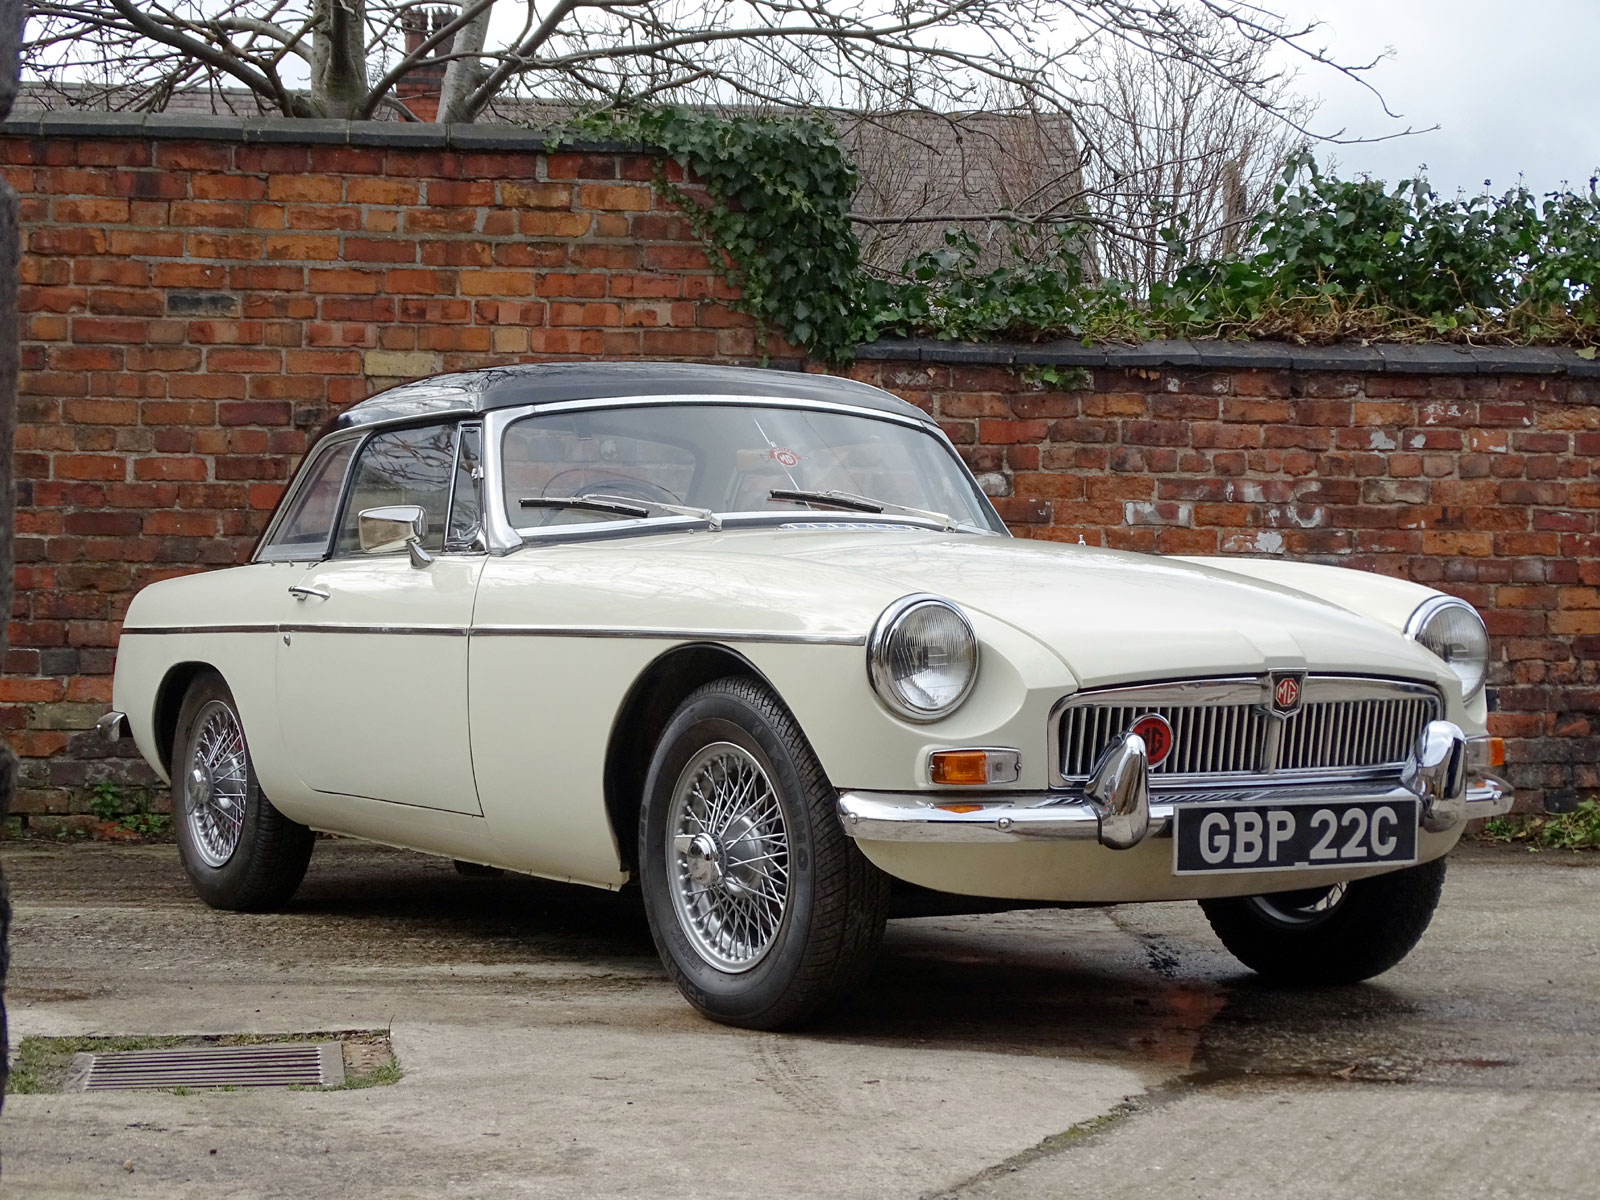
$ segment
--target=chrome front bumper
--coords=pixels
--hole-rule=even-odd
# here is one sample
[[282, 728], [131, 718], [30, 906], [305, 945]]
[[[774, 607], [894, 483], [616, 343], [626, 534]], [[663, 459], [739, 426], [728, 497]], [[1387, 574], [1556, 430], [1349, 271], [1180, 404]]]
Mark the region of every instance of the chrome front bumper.
[[1445, 832], [1468, 820], [1504, 814], [1512, 808], [1512, 789], [1490, 776], [1468, 779], [1473, 742], [1451, 723], [1440, 721], [1426, 727], [1399, 781], [1281, 784], [1197, 789], [1151, 794], [1143, 741], [1130, 733], [1108, 750], [1083, 790], [1040, 793], [963, 794], [953, 789], [932, 793], [845, 792], [839, 796], [838, 811], [845, 832], [853, 838], [876, 841], [987, 842], [1049, 839], [1094, 841], [1120, 850], [1168, 833], [1175, 806], [1186, 803], [1302, 804], [1420, 799], [1421, 825], [1432, 833]]

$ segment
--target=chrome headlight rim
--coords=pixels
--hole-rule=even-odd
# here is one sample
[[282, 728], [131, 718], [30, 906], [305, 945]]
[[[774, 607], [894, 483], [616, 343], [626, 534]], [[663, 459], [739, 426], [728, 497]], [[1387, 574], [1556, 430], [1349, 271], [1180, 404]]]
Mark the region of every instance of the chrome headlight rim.
[[[978, 677], [980, 652], [979, 643], [970, 620], [958, 605], [942, 597], [927, 593], [914, 593], [900, 598], [885, 609], [876, 622], [868, 639], [866, 660], [869, 679], [876, 697], [894, 714], [911, 723], [926, 724], [943, 719], [958, 709], [970, 695]], [[898, 691], [887, 661], [888, 644], [903, 620], [915, 610], [926, 606], [937, 606], [954, 615], [964, 629], [972, 647], [972, 668], [958, 695], [948, 703], [936, 709], [923, 708], [907, 701]]]
[[1482, 631], [1485, 650], [1480, 677], [1476, 685], [1469, 690], [1466, 686], [1466, 681], [1451, 662], [1437, 655], [1463, 683], [1462, 701], [1470, 702], [1483, 692], [1487, 684], [1489, 665], [1489, 640], [1486, 625], [1475, 607], [1465, 601], [1453, 596], [1439, 595], [1426, 600], [1413, 611], [1405, 626], [1405, 636], [1430, 652], [1434, 653], [1422, 640], [1429, 624], [1442, 613], [1454, 609], [1464, 610]]

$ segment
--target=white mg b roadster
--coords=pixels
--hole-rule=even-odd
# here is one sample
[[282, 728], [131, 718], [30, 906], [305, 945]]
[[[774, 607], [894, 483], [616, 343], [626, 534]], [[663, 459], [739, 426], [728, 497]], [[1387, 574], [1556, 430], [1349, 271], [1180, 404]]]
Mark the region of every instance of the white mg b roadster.
[[816, 375], [669, 364], [568, 364], [483, 370], [404, 385], [348, 409], [304, 461], [249, 565], [158, 583], [139, 593], [126, 616], [105, 735], [125, 736], [170, 783], [181, 858], [199, 896], [219, 908], [282, 906], [303, 878], [317, 829], [600, 888], [638, 884], [664, 965], [693, 1006], [719, 1021], [759, 1028], [791, 1027], [819, 1013], [867, 969], [896, 888], [978, 911], [1017, 903], [1092, 904], [1197, 899], [1228, 950], [1263, 975], [1306, 984], [1357, 981], [1393, 967], [1421, 937], [1440, 895], [1446, 855], [1469, 819], [1508, 811], [1498, 740], [1485, 736], [1487, 634], [1471, 606], [1411, 583], [1331, 567], [1237, 559], [1158, 559], [1096, 548], [1013, 540], [938, 426], [916, 408], [869, 386]]

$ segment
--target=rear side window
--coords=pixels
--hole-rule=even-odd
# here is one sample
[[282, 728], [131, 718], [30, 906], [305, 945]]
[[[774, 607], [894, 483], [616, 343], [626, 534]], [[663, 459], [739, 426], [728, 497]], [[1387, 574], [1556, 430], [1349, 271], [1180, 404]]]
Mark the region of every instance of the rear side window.
[[364, 443], [356, 462], [336, 541], [335, 554], [344, 555], [360, 553], [359, 515], [363, 510], [398, 505], [420, 505], [427, 515], [428, 533], [422, 540], [423, 549], [438, 552], [443, 548], [455, 461], [455, 428], [451, 425], [438, 425], [376, 433]]
[[478, 546], [482, 527], [481, 481], [483, 477], [482, 460], [482, 426], [475, 423], [465, 423], [458, 427], [456, 473], [450, 509], [449, 527], [446, 543], [446, 550], [470, 550]]
[[263, 561], [314, 561], [324, 557], [337, 514], [344, 481], [356, 443], [353, 438], [328, 447], [320, 453], [307, 470], [272, 538], [256, 556]]

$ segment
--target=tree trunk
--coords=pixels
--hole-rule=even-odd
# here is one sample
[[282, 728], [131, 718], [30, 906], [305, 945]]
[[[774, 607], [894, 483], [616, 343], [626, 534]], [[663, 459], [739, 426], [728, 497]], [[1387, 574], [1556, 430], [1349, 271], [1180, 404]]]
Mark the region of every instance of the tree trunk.
[[[19, 245], [18, 198], [8, 185], [0, 184], [0, 612], [11, 612], [13, 553], [13, 493], [12, 456], [19, 363], [17, 309]], [[20, 42], [24, 13], [23, 0], [0, 0], [0, 119], [9, 113], [18, 87]], [[9, 1073], [7, 1032], [3, 990], [9, 959], [8, 935], [11, 911], [4, 876], [0, 870], [0, 1105]], [[0, 820], [8, 814], [13, 799], [17, 762], [9, 746], [0, 740]], [[0, 623], [0, 658], [4, 657], [7, 633]]]
[[316, 24], [312, 42], [311, 106], [319, 116], [338, 119], [352, 119], [358, 115], [368, 92], [365, 47], [365, 0], [315, 0], [314, 13]]
[[[470, 57], [453, 59], [448, 65], [443, 82], [437, 116], [437, 122], [470, 120], [471, 116], [463, 113], [466, 99], [482, 80], [485, 74], [479, 59]], [[452, 49], [453, 53], [470, 55], [482, 52], [493, 6], [486, 8], [455, 34]]]

